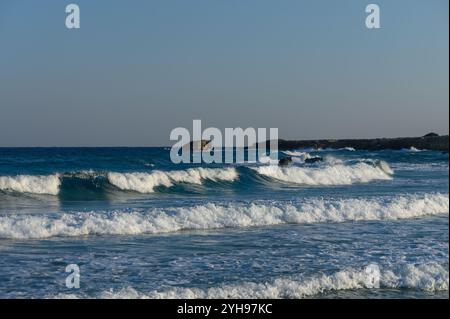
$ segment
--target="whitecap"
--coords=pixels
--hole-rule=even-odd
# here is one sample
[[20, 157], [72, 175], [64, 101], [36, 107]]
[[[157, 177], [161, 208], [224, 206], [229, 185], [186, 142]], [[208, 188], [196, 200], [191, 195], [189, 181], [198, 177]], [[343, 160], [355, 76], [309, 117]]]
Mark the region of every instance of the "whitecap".
[[422, 195], [407, 195], [392, 197], [378, 197], [370, 199], [348, 199], [326, 200], [317, 198], [303, 199], [299, 202], [279, 203], [255, 202], [248, 204], [234, 203], [225, 205], [210, 203], [190, 207], [158, 208], [147, 210], [101, 212], [103, 211], [63, 213], [52, 215], [12, 214], [0, 216], [0, 238], [27, 239], [64, 236], [107, 235], [127, 235], [168, 233], [186, 230], [201, 230], [258, 226], [266, 226], [292, 223], [299, 224], [332, 223], [352, 221], [396, 220], [443, 214], [449, 214], [449, 199], [448, 194], [424, 194]]
[[149, 173], [119, 173], [111, 172], [107, 174], [108, 182], [122, 190], [136, 191], [142, 193], [150, 193], [154, 192], [154, 188], [159, 186], [170, 187], [177, 183], [202, 184], [202, 180], [221, 181], [234, 181], [238, 178], [238, 174], [235, 168], [214, 169], [208, 168], [191, 168], [186, 170], [170, 171], [162, 171], [156, 170]]
[[357, 183], [365, 183], [377, 180], [391, 180], [393, 172], [386, 162], [381, 161], [374, 165], [363, 163], [359, 163], [352, 165], [336, 164], [317, 167], [281, 166], [262, 166], [253, 168], [258, 174], [285, 182], [306, 185], [349, 185]]
[[58, 174], [53, 175], [28, 175], [6, 176], [0, 176], [0, 190], [5, 191], [9, 191], [21, 193], [41, 194], [58, 195], [61, 183]]

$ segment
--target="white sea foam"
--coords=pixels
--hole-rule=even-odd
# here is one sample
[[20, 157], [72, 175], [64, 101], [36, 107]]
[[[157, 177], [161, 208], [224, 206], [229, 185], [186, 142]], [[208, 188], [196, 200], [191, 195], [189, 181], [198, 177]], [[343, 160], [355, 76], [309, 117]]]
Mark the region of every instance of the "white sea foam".
[[350, 185], [356, 183], [364, 183], [376, 180], [391, 180], [393, 172], [387, 163], [381, 161], [376, 165], [372, 165], [365, 163], [359, 163], [352, 165], [337, 164], [317, 167], [309, 167], [289, 166], [285, 167], [279, 166], [262, 166], [254, 168], [259, 174], [285, 182], [308, 185]]
[[422, 152], [427, 150], [425, 150], [419, 149], [413, 146], [412, 146], [409, 148], [402, 149], [402, 151], [415, 153], [416, 152]]
[[[297, 277], [281, 277], [271, 281], [262, 283], [248, 282], [236, 284], [226, 284], [206, 289], [175, 287], [160, 291], [151, 291], [147, 293], [140, 292], [130, 287], [117, 291], [105, 291], [96, 297], [108, 299], [194, 299], [198, 298], [215, 299], [222, 299], [235, 298], [239, 299], [252, 298], [271, 299], [292, 298], [296, 299], [315, 296], [336, 291], [360, 289], [411, 289], [429, 292], [449, 291], [449, 271], [448, 266], [433, 262], [415, 265], [408, 264], [392, 267], [381, 268], [377, 265], [371, 264], [361, 269], [348, 268], [329, 275], [317, 275], [305, 278]], [[78, 295], [68, 295], [60, 294], [55, 298], [78, 298]]]
[[424, 195], [407, 195], [387, 198], [326, 200], [316, 198], [296, 203], [273, 204], [256, 202], [247, 205], [239, 204], [220, 205], [212, 203], [190, 207], [181, 207], [169, 209], [154, 209], [147, 211], [84, 212], [64, 213], [53, 215], [43, 215], [13, 214], [0, 216], [0, 238], [26, 239], [35, 238], [46, 238], [58, 236], [111, 235], [131, 235], [147, 233], [151, 234], [166, 233], [187, 230], [202, 230], [235, 227], [264, 226], [291, 223], [302, 224], [372, 220], [393, 220], [422, 217], [427, 215], [448, 214], [449, 210], [449, 199], [448, 194], [426, 194]]
[[307, 152], [295, 151], [284, 151], [283, 153], [291, 157], [291, 159], [293, 163], [302, 164], [304, 163], [306, 159], [309, 159], [313, 157]]
[[290, 156], [302, 159], [303, 160], [311, 158], [311, 156], [308, 152], [294, 151], [284, 151], [283, 153], [289, 156]]
[[269, 156], [263, 155], [259, 157], [258, 162], [264, 164], [269, 164], [274, 165], [278, 164], [279, 160], [276, 158], [271, 157]]
[[341, 148], [327, 148], [320, 150], [323, 151], [331, 152], [342, 151], [348, 151], [352, 152], [356, 151], [356, 149], [352, 147], [343, 147]]
[[233, 181], [238, 178], [238, 174], [235, 168], [214, 169], [206, 168], [191, 168], [186, 170], [172, 171], [154, 171], [150, 173], [108, 173], [107, 176], [109, 182], [120, 189], [134, 191], [142, 193], [150, 193], [154, 192], [154, 188], [158, 186], [170, 187], [174, 185], [174, 183], [181, 183], [202, 184], [202, 180], [223, 181]]
[[5, 191], [11, 191], [21, 193], [44, 194], [56, 195], [58, 194], [61, 182], [58, 174], [44, 176], [38, 175], [35, 176], [31, 175], [5, 176], [0, 176], [0, 190]]

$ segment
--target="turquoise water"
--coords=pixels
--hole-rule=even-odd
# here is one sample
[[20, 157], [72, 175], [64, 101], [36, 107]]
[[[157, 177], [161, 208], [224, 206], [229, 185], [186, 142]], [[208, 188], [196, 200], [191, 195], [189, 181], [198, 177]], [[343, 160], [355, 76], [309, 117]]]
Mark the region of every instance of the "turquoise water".
[[[253, 164], [175, 165], [171, 163], [168, 148], [0, 148], [0, 298], [24, 297], [29, 298], [79, 297], [100, 298], [167, 298], [228, 298], [448, 298], [449, 241], [448, 236], [449, 186], [448, 153], [412, 150], [368, 152], [350, 150], [298, 150], [281, 154], [293, 156], [294, 163], [288, 167], [270, 166], [265, 158]], [[80, 268], [80, 289], [70, 289], [65, 286], [67, 264], [77, 264]], [[304, 159], [316, 155], [324, 157], [323, 163], [305, 164]]]

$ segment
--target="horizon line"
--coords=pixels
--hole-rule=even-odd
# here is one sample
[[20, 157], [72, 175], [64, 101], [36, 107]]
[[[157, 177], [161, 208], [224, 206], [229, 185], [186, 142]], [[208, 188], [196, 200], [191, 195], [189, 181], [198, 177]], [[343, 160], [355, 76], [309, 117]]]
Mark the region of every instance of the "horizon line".
[[[104, 146], [61, 146], [53, 145], [51, 146], [0, 146], [0, 148], [157, 148], [172, 147], [169, 145], [145, 146], [128, 146], [124, 145], [108, 146], [102, 145]], [[327, 138], [305, 139], [286, 139], [280, 138], [277, 140], [288, 141], [318, 141], [341, 140], [367, 140], [386, 139], [419, 138], [426, 137], [424, 136], [411, 136], [389, 137], [385, 137], [363, 138]], [[438, 137], [448, 137], [449, 133], [444, 134], [439, 134]], [[431, 132], [426, 134], [426, 135], [432, 133]], [[270, 141], [269, 139], [264, 142]]]

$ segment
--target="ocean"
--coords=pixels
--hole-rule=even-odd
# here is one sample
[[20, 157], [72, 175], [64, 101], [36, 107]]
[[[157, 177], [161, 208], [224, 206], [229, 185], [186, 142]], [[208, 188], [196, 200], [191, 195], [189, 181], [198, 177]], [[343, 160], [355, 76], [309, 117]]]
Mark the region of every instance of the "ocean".
[[[227, 164], [172, 164], [168, 148], [0, 148], [0, 298], [449, 298], [449, 157], [446, 153], [413, 149], [393, 151], [360, 151], [352, 149], [296, 150], [279, 154], [292, 156], [293, 164], [286, 166], [271, 165], [266, 157], [261, 157], [257, 163]], [[79, 269], [79, 288], [66, 286], [66, 267], [74, 263]], [[304, 159], [320, 155], [324, 161], [308, 164]]]

